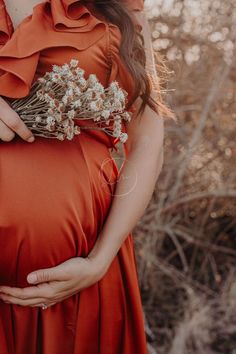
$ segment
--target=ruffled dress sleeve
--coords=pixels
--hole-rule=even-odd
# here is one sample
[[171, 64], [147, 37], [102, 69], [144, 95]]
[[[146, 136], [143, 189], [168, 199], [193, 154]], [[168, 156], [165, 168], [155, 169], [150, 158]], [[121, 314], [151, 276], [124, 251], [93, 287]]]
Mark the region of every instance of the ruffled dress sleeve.
[[6, 9], [6, 8], [5, 4], [3, 0], [0, 0], [0, 48], [6, 44], [6, 43], [11, 37], [14, 31], [13, 25], [10, 17]]
[[79, 2], [75, 0], [48, 0], [33, 7], [33, 14], [25, 18], [16, 29], [13, 34], [11, 21], [6, 11], [3, 1], [1, 0], [0, 38], [2, 45], [0, 48], [0, 95], [10, 98], [21, 98], [28, 95], [33, 82], [36, 78], [36, 72], [41, 52], [48, 48], [71, 47], [81, 51], [88, 48], [98, 41], [101, 37], [105, 35], [106, 29], [105, 23], [93, 16], [89, 10]]
[[[134, 88], [133, 80], [120, 54], [121, 34], [118, 27], [100, 19], [78, 0], [48, 0], [35, 6], [32, 14], [24, 19], [17, 27], [14, 32], [4, 7], [1, 8], [2, 14], [2, 21], [0, 21], [3, 45], [0, 49], [0, 95], [10, 99], [19, 98], [23, 98], [29, 94], [32, 84], [37, 79], [37, 75], [42, 73], [46, 67], [45, 62], [57, 64], [64, 61], [65, 53], [69, 47], [72, 49], [69, 56], [76, 52], [83, 62], [85, 71], [99, 74], [105, 85], [109, 85], [112, 81], [117, 81], [128, 93], [128, 101], [131, 99]], [[86, 134], [92, 134], [102, 141], [114, 147], [119, 139], [111, 137], [100, 131], [93, 131], [91, 128]], [[124, 125], [122, 131], [126, 131]]]

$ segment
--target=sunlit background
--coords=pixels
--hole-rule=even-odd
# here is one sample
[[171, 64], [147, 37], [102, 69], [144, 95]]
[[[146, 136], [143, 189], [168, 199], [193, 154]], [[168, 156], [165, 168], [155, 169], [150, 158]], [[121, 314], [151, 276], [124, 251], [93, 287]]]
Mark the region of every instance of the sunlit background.
[[[178, 121], [166, 120], [165, 129], [165, 163], [150, 204], [134, 231], [140, 282], [150, 354], [236, 354], [236, 137], [236, 11], [236, 0], [146, 0], [145, 7], [150, 22], [154, 50], [162, 56], [169, 70], [168, 84], [163, 83], [163, 94], [177, 116]], [[158, 74], [162, 77], [161, 69]]]

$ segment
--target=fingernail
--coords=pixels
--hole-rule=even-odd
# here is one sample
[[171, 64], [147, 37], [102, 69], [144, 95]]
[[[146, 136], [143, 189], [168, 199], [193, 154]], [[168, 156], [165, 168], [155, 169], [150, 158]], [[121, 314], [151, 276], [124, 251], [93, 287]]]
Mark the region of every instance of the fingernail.
[[35, 283], [37, 281], [37, 277], [36, 274], [31, 274], [27, 276], [27, 281], [30, 283]]
[[33, 142], [35, 140], [34, 136], [32, 136], [26, 141], [31, 142]]

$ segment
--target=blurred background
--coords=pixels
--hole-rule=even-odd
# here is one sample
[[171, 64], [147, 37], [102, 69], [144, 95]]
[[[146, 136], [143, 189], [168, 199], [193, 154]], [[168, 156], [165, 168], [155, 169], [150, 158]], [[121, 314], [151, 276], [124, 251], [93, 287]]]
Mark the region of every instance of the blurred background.
[[166, 120], [165, 127], [165, 162], [152, 199], [144, 215], [134, 230], [134, 236], [139, 272], [139, 278], [146, 323], [146, 330], [150, 354], [236, 354], [236, 58], [236, 0], [146, 0], [145, 7], [150, 23], [154, 50], [162, 56], [169, 70], [168, 84], [164, 84], [163, 93], [177, 116], [178, 121]]

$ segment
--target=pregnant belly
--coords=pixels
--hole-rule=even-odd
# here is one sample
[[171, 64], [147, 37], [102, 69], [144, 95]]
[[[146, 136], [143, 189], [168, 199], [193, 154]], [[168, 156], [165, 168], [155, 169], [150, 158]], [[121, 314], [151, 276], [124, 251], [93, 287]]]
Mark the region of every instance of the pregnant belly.
[[105, 145], [90, 137], [80, 135], [72, 141], [60, 141], [37, 138], [33, 144], [29, 144], [17, 138], [12, 143], [0, 143], [0, 247], [1, 251], [0, 264], [0, 284], [7, 284], [13, 286], [27, 286], [26, 277], [32, 270], [54, 266], [70, 258], [77, 256], [86, 256], [92, 247], [103, 224], [111, 203], [116, 173], [109, 151]]

